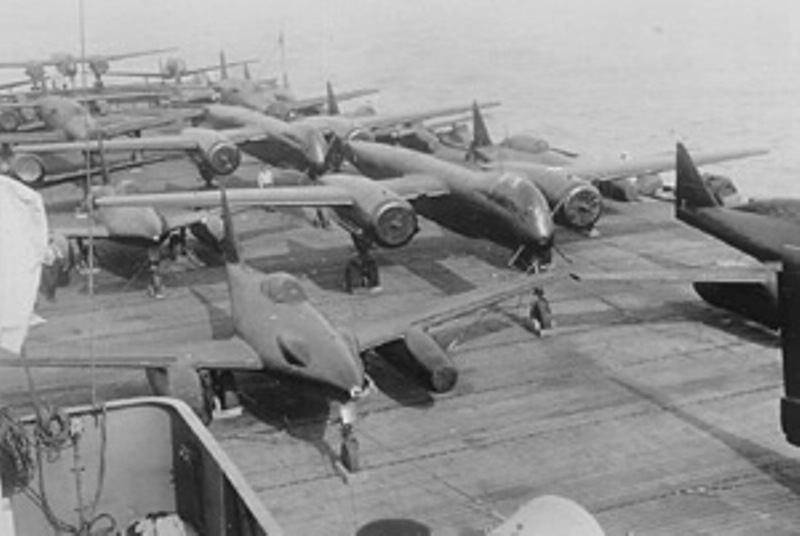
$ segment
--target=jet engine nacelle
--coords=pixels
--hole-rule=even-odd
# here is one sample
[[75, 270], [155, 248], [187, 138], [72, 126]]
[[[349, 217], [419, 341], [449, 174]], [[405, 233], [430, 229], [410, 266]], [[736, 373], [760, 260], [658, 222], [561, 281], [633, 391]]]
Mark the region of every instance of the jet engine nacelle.
[[344, 185], [352, 194], [355, 201], [353, 206], [336, 208], [336, 213], [350, 232], [355, 234], [366, 233], [379, 245], [389, 248], [399, 247], [408, 243], [418, 231], [417, 215], [410, 203], [377, 182], [363, 177], [351, 175], [329, 175], [321, 178], [321, 182], [327, 184]]
[[264, 111], [265, 114], [285, 121], [291, 119], [292, 115], [292, 109], [284, 103], [276, 101], [268, 104], [268, 105]]
[[91, 71], [98, 77], [105, 75], [109, 71], [110, 67], [109, 63], [107, 59], [102, 57], [88, 58], [88, 65]]
[[579, 180], [574, 180], [569, 183], [557, 205], [558, 209], [554, 215], [554, 221], [559, 224], [580, 230], [591, 229], [602, 215], [602, 197], [598, 189], [590, 183]]
[[9, 166], [9, 171], [13, 177], [26, 184], [33, 185], [42, 182], [46, 175], [44, 163], [40, 157], [34, 154], [20, 153], [12, 156]]
[[167, 396], [177, 398], [187, 403], [197, 414], [206, 425], [211, 421], [212, 411], [211, 398], [207, 384], [201, 377], [202, 372], [195, 369], [188, 357], [181, 357], [174, 363], [165, 368], [159, 367], [146, 368], [147, 379], [153, 393], [159, 396]]
[[427, 388], [436, 393], [444, 393], [450, 391], [455, 386], [458, 376], [457, 368], [450, 357], [432, 337], [417, 327], [411, 327], [405, 333], [402, 341], [396, 341], [383, 346], [379, 353], [395, 364], [423, 382]]
[[18, 110], [8, 109], [6, 110], [0, 111], [0, 130], [7, 132], [12, 132], [18, 130], [21, 125], [23, 120]]
[[500, 145], [515, 150], [532, 154], [540, 154], [550, 150], [550, 145], [546, 140], [525, 134], [518, 134], [510, 136], [501, 142]]
[[717, 307], [722, 308], [759, 323], [771, 329], [776, 330], [780, 327], [780, 319], [779, 315], [777, 289], [766, 284], [753, 282], [695, 282], [693, 286], [698, 295], [706, 302]]
[[239, 166], [241, 162], [241, 152], [237, 145], [218, 132], [206, 129], [198, 128], [186, 128], [183, 133], [195, 139], [199, 146], [199, 155], [200, 163], [206, 165], [217, 175], [228, 175], [234, 172]]
[[602, 215], [602, 197], [599, 190], [590, 183], [582, 179], [571, 176], [559, 170], [549, 170], [545, 172], [531, 171], [520, 169], [522, 173], [535, 184], [545, 197], [554, 214], [554, 222], [579, 230], [591, 229]]
[[346, 137], [346, 141], [362, 141], [371, 142], [375, 141], [375, 137], [373, 133], [366, 129], [362, 128], [356, 128], [349, 132]]

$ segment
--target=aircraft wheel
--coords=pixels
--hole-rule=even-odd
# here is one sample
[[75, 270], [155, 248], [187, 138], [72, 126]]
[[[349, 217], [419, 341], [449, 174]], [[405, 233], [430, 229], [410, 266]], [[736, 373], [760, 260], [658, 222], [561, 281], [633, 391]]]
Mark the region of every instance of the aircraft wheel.
[[342, 464], [346, 470], [352, 473], [359, 471], [360, 467], [359, 452], [359, 444], [357, 438], [350, 436], [343, 439], [340, 451], [340, 459]]
[[362, 277], [363, 287], [372, 288], [379, 286], [380, 283], [377, 263], [374, 259], [370, 259], [365, 261], [362, 268]]
[[203, 370], [198, 372], [200, 379], [200, 383], [202, 391], [202, 410], [198, 412], [201, 420], [205, 425], [210, 424], [213, 418], [214, 406], [214, 400], [215, 396], [214, 391], [214, 384], [213, 379], [209, 371]]
[[357, 259], [352, 259], [347, 264], [345, 272], [345, 289], [348, 293], [352, 293], [357, 288], [361, 286], [362, 280], [362, 270], [360, 261]]

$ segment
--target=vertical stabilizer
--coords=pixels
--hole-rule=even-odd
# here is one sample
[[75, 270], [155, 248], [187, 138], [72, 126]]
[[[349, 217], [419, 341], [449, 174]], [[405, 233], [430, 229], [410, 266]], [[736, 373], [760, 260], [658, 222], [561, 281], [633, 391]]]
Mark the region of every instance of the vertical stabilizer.
[[224, 80], [224, 79], [228, 79], [227, 63], [225, 54], [224, 50], [220, 50], [219, 56], [220, 64], [220, 78]]
[[476, 100], [475, 102], [474, 100], [472, 109], [473, 119], [473, 139], [471, 147], [474, 149], [482, 147], [487, 147], [493, 145], [492, 141], [487, 128], [481, 111]]
[[676, 209], [687, 208], [706, 208], [719, 206], [719, 204], [702, 178], [698, 170], [685, 147], [680, 143], [678, 143], [676, 157], [676, 190], [675, 194], [676, 202]]
[[249, 67], [248, 63], [244, 63], [243, 68], [243, 78], [246, 80], [251, 80], [252, 78], [249, 68]]
[[327, 104], [327, 111], [329, 115], [340, 115], [341, 111], [339, 106], [338, 101], [333, 90], [332, 85], [330, 81], [328, 81], [326, 86]]
[[781, 426], [788, 442], [796, 446], [800, 446], [800, 313], [800, 255], [800, 249], [792, 247], [784, 248], [782, 271], [778, 275], [779, 309], [782, 357], [783, 361], [784, 396], [781, 402]]
[[224, 230], [221, 246], [224, 259], [227, 264], [236, 264], [240, 263], [240, 250], [233, 226], [230, 209], [225, 188], [221, 186], [220, 190]]

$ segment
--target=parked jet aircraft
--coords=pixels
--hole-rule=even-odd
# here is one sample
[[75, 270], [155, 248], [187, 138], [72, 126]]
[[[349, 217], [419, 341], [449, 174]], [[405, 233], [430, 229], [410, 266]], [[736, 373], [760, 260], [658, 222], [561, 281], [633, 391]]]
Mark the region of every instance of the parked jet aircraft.
[[202, 67], [189, 69], [184, 60], [175, 57], [169, 58], [164, 62], [159, 64], [159, 70], [151, 72], [133, 71], [114, 71], [108, 72], [109, 76], [133, 78], [143, 78], [147, 79], [151, 78], [164, 81], [172, 81], [179, 85], [185, 77], [213, 72], [220, 71], [225, 79], [227, 74], [226, 70], [230, 67], [243, 66], [256, 62], [256, 60], [244, 60], [228, 63], [221, 57], [221, 62], [217, 65], [210, 65]]
[[83, 58], [63, 53], [55, 53], [47, 60], [35, 60], [24, 62], [0, 62], [0, 69], [23, 68], [35, 88], [44, 88], [46, 75], [45, 68], [52, 66], [63, 76], [71, 79], [74, 87], [74, 79], [78, 72], [78, 66], [84, 62], [94, 74], [97, 86], [102, 86], [102, 76], [109, 72], [109, 62], [132, 58], [158, 54], [174, 50], [174, 48], [162, 48], [128, 53], [105, 55], [93, 55]]
[[[800, 247], [800, 226], [797, 222], [797, 210], [800, 205], [797, 200], [775, 199], [751, 202], [735, 207], [723, 207], [703, 180], [688, 152], [682, 144], [678, 144], [675, 207], [678, 219], [725, 242], [762, 262], [778, 262], [782, 260], [786, 246]], [[743, 281], [721, 283], [707, 282], [694, 284], [695, 289], [702, 298], [713, 305], [728, 309], [776, 330], [780, 324], [778, 309], [777, 290], [774, 285]]]
[[[237, 189], [229, 193], [232, 202], [245, 204], [332, 207], [339, 223], [351, 234], [358, 256], [347, 265], [345, 283], [348, 290], [360, 286], [374, 287], [379, 284], [378, 267], [370, 251], [376, 245], [392, 248], [403, 246], [417, 233], [417, 212], [450, 230], [469, 237], [485, 238], [516, 251], [510, 262], [524, 270], [549, 262], [553, 237], [553, 227], [546, 201], [535, 187], [517, 175], [497, 172], [475, 172], [410, 150], [366, 142], [350, 142], [344, 152], [359, 170], [371, 177], [385, 180], [373, 181], [356, 175], [332, 174], [319, 177], [316, 184], [252, 189]], [[207, 206], [217, 203], [214, 191], [141, 195], [98, 199], [100, 206], [160, 206]]]
[[75, 143], [50, 143], [24, 146], [19, 149], [33, 153], [44, 153], [78, 151], [176, 151], [188, 151], [197, 165], [203, 178], [209, 185], [217, 175], [228, 175], [236, 170], [241, 160], [240, 149], [272, 165], [293, 167], [314, 175], [324, 171], [327, 143], [320, 133], [311, 127], [282, 121], [245, 108], [223, 105], [209, 105], [198, 111], [210, 128], [186, 128], [181, 133], [172, 135], [156, 135], [133, 139], [120, 139]]
[[[218, 93], [220, 102], [224, 104], [239, 106], [253, 110], [282, 119], [287, 120], [297, 115], [318, 115], [330, 101], [327, 95], [305, 98], [297, 98], [288, 89], [275, 86], [268, 86], [252, 80], [228, 78], [219, 80], [213, 86]], [[349, 100], [377, 93], [378, 89], [358, 89], [339, 94], [338, 99], [343, 100]], [[330, 82], [328, 82], [328, 90], [330, 93]]]
[[[288, 167], [306, 172], [312, 176], [317, 176], [329, 169], [331, 163], [328, 159], [328, 143], [323, 135], [327, 130], [319, 123], [313, 120], [323, 116], [311, 117], [288, 123], [252, 110], [236, 106], [213, 104], [203, 108], [203, 120], [210, 128], [190, 128], [177, 135], [151, 136], [139, 139], [119, 139], [103, 141], [102, 148], [106, 151], [169, 151], [184, 150], [189, 152], [197, 164], [203, 179], [209, 185], [217, 175], [226, 175], [235, 171], [241, 160], [240, 149], [266, 163], [280, 167]], [[102, 142], [82, 142], [78, 143], [45, 143], [24, 146], [19, 150], [37, 154], [50, 152], [87, 151], [98, 152]], [[375, 118], [373, 124], [388, 128], [392, 125], [400, 126], [410, 120], [418, 120], [439, 115], [457, 113], [462, 107], [438, 109], [416, 114], [405, 114]]]
[[[34, 108], [38, 116], [48, 130], [0, 134], [0, 144], [3, 148], [4, 155], [3, 164], [15, 178], [30, 185], [41, 186], [50, 173], [45, 162], [39, 155], [43, 152], [44, 142], [58, 142], [62, 140], [75, 140], [105, 139], [123, 135], [137, 135], [143, 130], [181, 122], [192, 115], [192, 111], [164, 111], [153, 115], [95, 118], [81, 103], [103, 100], [124, 100], [130, 98], [139, 98], [138, 94], [119, 95], [110, 96], [81, 96], [79, 101], [75, 99], [52, 95], [45, 95], [30, 102], [11, 104], [0, 104], [0, 116], [14, 115], [24, 108]], [[75, 151], [82, 151], [78, 142], [75, 147]], [[67, 180], [67, 176], [56, 179], [60, 182]]]
[[[77, 252], [83, 257], [83, 264], [88, 264], [88, 255], [92, 254], [87, 247], [89, 239], [113, 243], [117, 252], [122, 249], [147, 250], [148, 266], [141, 267], [138, 271], [150, 275], [149, 293], [155, 297], [163, 297], [160, 267], [162, 260], [175, 257], [176, 250], [185, 246], [187, 228], [201, 240], [211, 240], [214, 246], [222, 225], [216, 212], [179, 210], [159, 210], [149, 207], [100, 207], [92, 212], [94, 221], [70, 226], [63, 225], [55, 226], [51, 231], [56, 240], [77, 242]], [[116, 185], [95, 186], [92, 190], [92, 196], [115, 195], [138, 191], [130, 181], [123, 181]], [[57, 273], [66, 273], [72, 268], [69, 257], [65, 255], [50, 268]], [[102, 247], [94, 252], [101, 265], [107, 265], [102, 258]], [[45, 289], [50, 298], [55, 297], [55, 287]], [[135, 275], [134, 267], [126, 266], [128, 277]], [[50, 281], [58, 280], [59, 276], [49, 277]]]
[[[479, 108], [476, 104], [472, 109], [473, 119], [473, 141], [468, 147], [458, 147], [441, 143], [433, 135], [423, 149], [442, 159], [479, 169], [507, 170], [520, 174], [542, 191], [552, 209], [555, 222], [574, 229], [587, 232], [593, 230], [602, 213], [602, 197], [595, 184], [674, 169], [674, 158], [666, 155], [649, 156], [632, 161], [597, 162], [579, 158], [576, 153], [550, 147], [545, 140], [523, 136], [511, 136], [496, 146], [492, 142]], [[707, 152], [697, 155], [696, 159], [699, 164], [719, 163], [726, 160], [758, 155], [767, 152], [759, 149]]]
[[342, 460], [351, 469], [357, 469], [357, 443], [353, 434], [356, 402], [370, 386], [358, 354], [394, 341], [403, 341], [410, 355], [429, 375], [430, 388], [438, 392], [450, 390], [456, 382], [457, 372], [453, 362], [426, 331], [431, 327], [533, 289], [558, 276], [550, 274], [528, 277], [443, 300], [419, 313], [393, 316], [384, 320], [363, 323], [353, 328], [352, 337], [334, 328], [309, 302], [299, 282], [291, 275], [283, 273], [263, 274], [245, 265], [241, 260], [233, 229], [225, 190], [217, 196], [223, 207], [224, 237], [222, 244], [231, 301], [233, 335], [232, 339], [188, 343], [179, 347], [160, 348], [138, 347], [132, 357], [127, 350], [113, 349], [106, 351], [94, 345], [94, 359], [76, 354], [63, 347], [55, 349], [52, 356], [29, 354], [24, 358], [3, 360], [0, 364], [37, 367], [109, 367], [146, 369], [151, 386], [156, 393], [183, 398], [207, 420], [211, 418], [210, 402], [217, 393], [226, 401], [235, 402], [231, 371], [258, 371], [297, 378], [308, 382], [316, 389], [322, 386], [342, 403]]
[[[333, 92], [332, 88], [328, 84], [328, 114], [304, 117], [296, 122], [312, 125], [320, 131], [333, 135], [343, 140], [359, 139], [372, 141], [384, 137], [390, 137], [395, 138], [404, 136], [408, 132], [416, 132], [421, 124], [427, 120], [461, 114], [470, 110], [471, 106], [455, 106], [434, 108], [417, 112], [386, 114], [359, 114], [354, 116], [340, 115], [339, 111], [338, 98]], [[499, 106], [500, 102], [487, 102], [475, 105], [483, 108], [487, 108]]]

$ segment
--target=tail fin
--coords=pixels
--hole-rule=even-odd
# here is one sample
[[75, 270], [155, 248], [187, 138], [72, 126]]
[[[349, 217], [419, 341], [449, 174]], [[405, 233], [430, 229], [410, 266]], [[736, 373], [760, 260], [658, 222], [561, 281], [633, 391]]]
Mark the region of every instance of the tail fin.
[[800, 249], [785, 246], [783, 253], [783, 267], [778, 276], [778, 302], [779, 310], [782, 357], [783, 361], [784, 395], [781, 402], [781, 426], [788, 442], [796, 446], [800, 446], [800, 315], [796, 314], [800, 307]]
[[220, 79], [228, 79], [227, 63], [225, 54], [224, 50], [220, 50], [219, 56], [220, 62]]
[[224, 234], [221, 244], [222, 253], [226, 264], [238, 264], [240, 261], [240, 256], [239, 247], [232, 221], [230, 209], [225, 188], [221, 185], [220, 189], [222, 210], [224, 230]]
[[473, 149], [483, 147], [491, 146], [493, 144], [477, 101], [474, 101], [472, 109], [473, 119], [473, 136], [472, 147]]
[[326, 85], [327, 99], [327, 113], [330, 115], [340, 115], [341, 111], [339, 106], [338, 101], [334, 93], [331, 82], [329, 80]]
[[704, 181], [686, 149], [683, 144], [678, 143], [676, 157], [676, 190], [675, 194], [676, 202], [676, 210], [683, 208], [703, 208], [720, 206], [718, 202]]
[[243, 78], [246, 80], [251, 80], [252, 78], [249, 68], [249, 67], [248, 63], [244, 63], [243, 66]]

